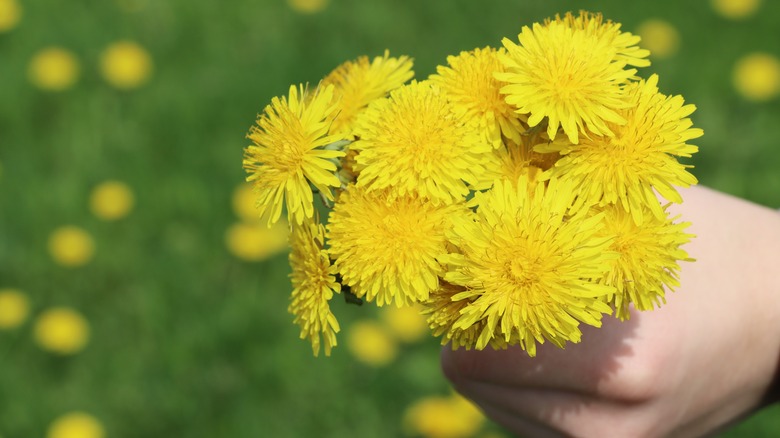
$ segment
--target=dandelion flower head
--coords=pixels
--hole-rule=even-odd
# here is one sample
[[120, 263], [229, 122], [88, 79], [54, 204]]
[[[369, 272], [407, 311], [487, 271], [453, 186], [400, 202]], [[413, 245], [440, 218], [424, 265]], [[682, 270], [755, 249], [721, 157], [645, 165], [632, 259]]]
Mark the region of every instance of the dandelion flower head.
[[340, 197], [330, 215], [328, 229], [329, 251], [342, 278], [342, 284], [348, 285], [357, 297], [376, 302], [378, 307], [395, 302], [397, 307], [427, 300], [430, 292], [438, 287], [438, 278], [445, 273], [442, 267], [435, 258], [445, 251], [445, 233], [451, 223], [451, 217], [464, 207], [452, 206], [437, 206], [417, 196], [399, 197], [389, 200], [385, 191], [368, 191], [351, 185]]
[[100, 70], [105, 80], [114, 87], [123, 90], [128, 90], [137, 88], [145, 84], [150, 77], [153, 69], [153, 63], [152, 58], [146, 49], [137, 43], [132, 41], [118, 41], [107, 47], [101, 55], [100, 64]]
[[392, 362], [398, 355], [398, 345], [396, 341], [390, 334], [388, 330], [375, 322], [370, 320], [363, 320], [353, 323], [349, 328], [347, 334], [347, 347], [352, 355], [361, 362], [367, 365], [375, 367], [382, 367]]
[[545, 25], [534, 24], [532, 28], [524, 26], [518, 36], [519, 45], [505, 37], [503, 44], [508, 53], [500, 58], [507, 72], [495, 74], [497, 78], [507, 84], [500, 91], [506, 95], [506, 101], [516, 107], [518, 113], [529, 114], [528, 126], [536, 126], [546, 120], [548, 137], [554, 140], [560, 126], [572, 143], [578, 143], [581, 131], [587, 130], [598, 135], [612, 135], [607, 123], [621, 124], [625, 122], [617, 111], [628, 106], [621, 97], [622, 86], [635, 75], [636, 69], [625, 67], [629, 64], [642, 64], [640, 57], [644, 52], [636, 53], [630, 44], [639, 39], [635, 37], [624, 37], [615, 27], [599, 28], [596, 20], [582, 20], [583, 25], [572, 25], [571, 20], [554, 20]]
[[330, 308], [329, 303], [335, 293], [339, 293], [341, 289], [331, 265], [329, 255], [323, 248], [325, 230], [321, 224], [308, 221], [300, 225], [293, 225], [290, 237], [291, 252], [288, 258], [293, 271], [290, 275], [293, 287], [292, 297], [288, 309], [294, 316], [294, 323], [301, 328], [300, 339], [307, 339], [311, 342], [314, 355], [318, 355], [322, 345], [326, 355], [329, 356], [333, 347], [337, 345], [336, 333], [340, 331], [339, 323]]
[[610, 205], [599, 210], [605, 212], [604, 229], [602, 234], [613, 239], [608, 250], [619, 254], [618, 258], [609, 261], [610, 267], [601, 280], [603, 284], [614, 286], [616, 290], [609, 300], [620, 319], [630, 318], [629, 304], [633, 303], [634, 307], [641, 311], [651, 310], [665, 302], [665, 288], [671, 290], [679, 285], [679, 261], [692, 261], [681, 246], [689, 241], [693, 236], [684, 232], [691, 223], [683, 222], [675, 222], [678, 218], [665, 217], [660, 219], [651, 214], [646, 215], [647, 219], [641, 225], [637, 225], [630, 214], [618, 206]]
[[502, 135], [516, 142], [520, 142], [520, 133], [527, 129], [522, 122], [514, 107], [507, 103], [500, 91], [502, 84], [495, 78], [494, 73], [504, 71], [503, 66], [497, 56], [505, 50], [488, 47], [482, 49], [478, 48], [468, 52], [462, 52], [457, 56], [447, 56], [448, 66], [437, 66], [437, 74], [429, 79], [447, 93], [457, 113], [479, 124], [480, 129], [496, 149], [501, 145]]
[[0, 330], [12, 329], [18, 327], [26, 320], [29, 313], [29, 301], [26, 295], [15, 289], [0, 288]]
[[596, 234], [602, 229], [602, 215], [572, 214], [570, 210], [575, 194], [572, 184], [551, 179], [546, 188], [544, 183], [532, 183], [520, 178], [516, 186], [508, 182], [498, 181], [491, 191], [478, 195], [478, 208], [473, 218], [455, 217], [456, 223], [447, 235], [458, 250], [441, 258], [449, 265], [444, 278], [447, 282], [465, 287], [464, 291], [453, 296], [452, 301], [467, 300], [472, 301], [460, 311], [460, 316], [453, 324], [454, 329], [466, 329], [474, 324], [485, 323], [474, 347], [481, 349], [488, 345], [518, 344], [532, 356], [536, 354], [536, 344], [548, 340], [561, 347], [567, 342], [579, 342], [581, 333], [578, 327], [580, 322], [600, 327], [602, 314], [612, 312], [604, 300], [614, 288], [596, 283], [607, 269], [607, 261], [616, 255], [606, 250], [611, 240]]
[[344, 152], [322, 148], [339, 139], [327, 133], [335, 113], [333, 102], [333, 86], [318, 88], [311, 94], [302, 86], [290, 86], [289, 97], [273, 98], [247, 136], [254, 143], [245, 149], [243, 167], [250, 174], [247, 178], [253, 185], [258, 197], [258, 215], [262, 216], [268, 212], [268, 226], [278, 221], [285, 204], [289, 221], [300, 225], [307, 219], [313, 218], [314, 213], [312, 185], [328, 200], [333, 200], [331, 188], [341, 186], [336, 174], [337, 166], [332, 160], [343, 156]]
[[679, 163], [676, 157], [689, 157], [699, 149], [685, 142], [702, 136], [702, 129], [692, 128], [692, 123], [688, 116], [696, 110], [694, 105], [685, 105], [682, 96], [667, 97], [657, 91], [658, 75], [653, 75], [646, 81], [639, 81], [628, 86], [626, 92], [630, 107], [621, 111], [621, 115], [627, 122], [623, 124], [611, 124], [612, 136], [592, 136], [575, 145], [565, 140], [556, 141], [547, 146], [537, 146], [535, 150], [547, 152], [558, 151], [562, 156], [550, 170], [548, 175], [573, 181], [583, 203], [605, 204], [618, 204], [631, 213], [638, 224], [643, 220], [643, 205], [650, 206], [653, 214], [660, 219], [665, 217], [654, 190], [667, 200], [676, 203], [683, 202], [675, 186], [688, 187], [697, 183], [697, 179], [687, 170], [690, 166]]
[[469, 193], [469, 185], [478, 183], [480, 176], [493, 159], [492, 147], [466, 119], [455, 114], [445, 93], [428, 81], [414, 82], [391, 92], [390, 97], [374, 101], [358, 118], [355, 132], [359, 139], [350, 146], [359, 152], [355, 161], [360, 174], [357, 185], [373, 190], [383, 190], [391, 187], [390, 196], [418, 195], [437, 203], [457, 203]]
[[371, 61], [365, 56], [343, 63], [323, 79], [321, 86], [334, 84], [334, 95], [337, 102], [337, 115], [331, 128], [331, 132], [344, 138], [351, 137], [357, 115], [366, 108], [369, 103], [377, 99], [385, 97], [389, 92], [401, 86], [413, 77], [412, 61], [408, 56], [390, 57], [387, 50], [382, 57], [377, 56]]
[[93, 416], [84, 412], [74, 411], [76, 412], [70, 412], [57, 418], [49, 427], [47, 434], [47, 438], [102, 438], [106, 435], [103, 425]]
[[35, 341], [44, 349], [62, 355], [71, 355], [80, 351], [87, 345], [90, 333], [88, 321], [78, 312], [68, 307], [55, 307], [47, 310], [39, 315], [35, 323], [34, 331]]

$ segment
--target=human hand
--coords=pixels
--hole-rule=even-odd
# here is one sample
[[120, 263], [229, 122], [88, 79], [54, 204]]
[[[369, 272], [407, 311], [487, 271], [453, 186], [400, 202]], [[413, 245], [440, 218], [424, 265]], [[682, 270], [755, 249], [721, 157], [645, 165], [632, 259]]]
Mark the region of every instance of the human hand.
[[490, 418], [522, 436], [633, 437], [677, 436], [692, 437], [710, 434], [775, 400], [771, 391], [780, 352], [780, 221], [779, 213], [702, 187], [681, 190], [685, 203], [669, 207], [673, 214], [682, 214], [681, 220], [693, 222], [688, 231], [698, 237], [684, 247], [697, 262], [682, 262], [681, 285], [676, 293], [667, 292], [667, 304], [651, 312], [633, 312], [630, 321], [622, 322], [606, 316], [601, 328], [583, 327], [582, 342], [560, 349], [548, 343], [540, 347], [534, 359], [520, 349], [471, 351], [443, 349], [442, 368], [457, 390], [476, 402]]

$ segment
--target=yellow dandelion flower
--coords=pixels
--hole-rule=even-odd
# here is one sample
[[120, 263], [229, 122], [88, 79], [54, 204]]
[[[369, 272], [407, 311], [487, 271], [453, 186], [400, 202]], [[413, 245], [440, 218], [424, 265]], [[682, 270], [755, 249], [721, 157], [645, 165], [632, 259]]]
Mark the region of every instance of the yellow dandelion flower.
[[258, 222], [252, 223], [237, 223], [228, 228], [225, 237], [225, 242], [227, 247], [231, 254], [240, 259], [251, 262], [263, 261], [283, 251], [287, 248], [288, 240], [288, 232], [289, 226], [286, 220], [282, 219], [270, 228]]
[[690, 241], [693, 236], [684, 232], [690, 223], [676, 221], [679, 217], [658, 219], [652, 213], [641, 225], [637, 225], [631, 216], [624, 209], [614, 205], [609, 205], [600, 210], [605, 213], [603, 235], [613, 239], [608, 251], [616, 252], [620, 256], [609, 262], [610, 267], [600, 282], [617, 288], [614, 294], [609, 300], [616, 310], [616, 315], [622, 319], [629, 319], [629, 304], [632, 303], [639, 311], [651, 310], [665, 302], [665, 288], [672, 290], [679, 285], [679, 261], [692, 261], [681, 246]]
[[332, 124], [331, 133], [344, 138], [352, 138], [356, 117], [374, 100], [385, 97], [391, 91], [401, 86], [413, 77], [414, 73], [412, 69], [413, 61], [408, 56], [390, 57], [386, 50], [383, 57], [376, 56], [371, 62], [365, 55], [353, 61], [347, 61], [339, 66], [323, 79], [322, 86], [332, 84], [334, 88], [334, 96], [337, 103], [337, 115]]
[[780, 93], [780, 60], [775, 56], [765, 53], [752, 53], [743, 57], [736, 63], [733, 73], [733, 82], [735, 87], [739, 94], [749, 100], [759, 102], [767, 101], [777, 97]]
[[441, 345], [449, 344], [453, 350], [464, 348], [468, 350], [474, 348], [480, 335], [486, 324], [485, 320], [478, 321], [467, 327], [455, 327], [455, 323], [460, 317], [462, 310], [473, 302], [473, 299], [465, 299], [453, 300], [453, 297], [465, 291], [466, 287], [453, 285], [441, 280], [439, 288], [431, 293], [429, 299], [424, 303], [425, 307], [424, 314], [428, 315], [427, 322], [434, 336], [441, 337]]
[[473, 217], [455, 217], [456, 223], [448, 235], [458, 252], [441, 257], [449, 267], [444, 279], [448, 282], [465, 287], [465, 291], [452, 296], [453, 301], [471, 300], [460, 312], [460, 317], [452, 324], [455, 329], [466, 329], [475, 324], [485, 323], [474, 348], [482, 349], [489, 344], [500, 347], [506, 344], [518, 344], [532, 356], [536, 354], [536, 344], [548, 340], [561, 347], [568, 341], [580, 342], [579, 322], [600, 327], [602, 314], [612, 312], [603, 299], [614, 291], [612, 287], [595, 283], [605, 274], [609, 260], [617, 256], [607, 250], [611, 239], [596, 235], [601, 229], [602, 215], [588, 215], [586, 211], [574, 213], [570, 210], [575, 194], [573, 184], [550, 180], [546, 189], [542, 183], [532, 184], [521, 178], [516, 188], [509, 182], [497, 182], [489, 192], [476, 194], [479, 207]]
[[637, 46], [641, 38], [628, 32], [619, 31], [622, 25], [603, 18], [602, 14], [585, 11], [580, 11], [579, 16], [568, 12], [562, 17], [557, 14], [554, 20], [545, 20], [546, 26], [554, 21], [574, 29], [580, 30], [601, 39], [608, 49], [615, 51], [615, 59], [625, 61], [627, 65], [638, 67], [645, 67], [651, 64], [646, 58], [650, 55], [649, 51]]
[[347, 333], [347, 348], [357, 360], [365, 364], [376, 367], [382, 367], [392, 362], [398, 356], [398, 346], [396, 342], [384, 328], [372, 321], [365, 320], [356, 322], [351, 325]]
[[88, 323], [82, 315], [73, 309], [62, 307], [48, 309], [37, 318], [34, 329], [34, 338], [41, 348], [62, 355], [70, 355], [81, 351], [87, 344], [90, 332]]
[[81, 228], [74, 226], [62, 226], [54, 231], [49, 237], [48, 246], [49, 252], [54, 261], [62, 266], [71, 267], [78, 267], [87, 264], [93, 257], [95, 250], [94, 240], [92, 239], [91, 235]]
[[340, 286], [337, 282], [328, 253], [323, 249], [324, 239], [324, 226], [306, 221], [301, 225], [293, 226], [290, 241], [292, 249], [289, 258], [292, 269], [291, 278], [293, 290], [288, 311], [294, 315], [294, 323], [301, 327], [300, 338], [310, 340], [314, 355], [318, 356], [321, 343], [324, 347], [325, 355], [329, 357], [332, 347], [337, 345], [336, 333], [340, 331], [338, 321], [330, 309], [329, 302], [335, 293], [340, 293]]
[[287, 0], [288, 5], [295, 11], [300, 13], [307, 14], [313, 14], [321, 11], [325, 9], [329, 2], [329, 0]]
[[754, 15], [761, 5], [762, 0], [711, 0], [711, 5], [715, 11], [717, 13], [725, 18], [736, 20], [744, 19]]
[[543, 147], [537, 146], [536, 151], [558, 151], [562, 156], [549, 171], [549, 176], [573, 181], [580, 196], [579, 203], [618, 204], [631, 213], [638, 224], [644, 219], [642, 205], [650, 206], [654, 215], [661, 220], [665, 216], [654, 190], [670, 202], [679, 203], [683, 200], [674, 186], [688, 187], [697, 183], [697, 179], [686, 170], [692, 166], [680, 164], [675, 157], [689, 157], [699, 149], [685, 142], [700, 137], [703, 133], [701, 129], [691, 128], [692, 123], [688, 117], [695, 109], [694, 105], [685, 105], [682, 96], [667, 97], [657, 91], [658, 75], [652, 75], [649, 80], [633, 83], [627, 87], [626, 94], [630, 107], [620, 112], [627, 123], [621, 125], [613, 124], [609, 127], [615, 133], [610, 137], [594, 135], [584, 139], [578, 146], [564, 141], [557, 141]]
[[337, 136], [328, 135], [328, 130], [335, 114], [332, 86], [316, 88], [312, 96], [301, 84], [300, 88], [291, 85], [288, 97], [273, 98], [247, 136], [254, 144], [245, 149], [243, 167], [250, 174], [247, 178], [253, 185], [258, 197], [258, 215], [263, 216], [268, 212], [269, 226], [280, 219], [282, 208], [286, 203], [289, 221], [300, 225], [307, 219], [311, 219], [314, 214], [312, 185], [318, 189], [321, 195], [331, 202], [334, 198], [330, 188], [341, 186], [336, 174], [337, 166], [332, 160], [345, 156], [343, 151], [322, 149], [323, 147], [338, 140]]
[[457, 395], [447, 397], [426, 397], [416, 402], [407, 408], [404, 414], [404, 427], [410, 435], [418, 435], [428, 438], [464, 438], [473, 437], [482, 426], [485, 420], [480, 410], [467, 400]]
[[20, 326], [26, 320], [29, 313], [29, 300], [22, 292], [15, 289], [0, 288], [0, 330], [4, 330], [13, 329]]
[[451, 56], [447, 58], [448, 67], [438, 66], [436, 75], [431, 76], [431, 81], [447, 93], [457, 114], [478, 123], [480, 129], [495, 148], [501, 147], [502, 135], [516, 142], [520, 142], [520, 134], [527, 129], [515, 112], [515, 108], [506, 102], [499, 90], [503, 84], [495, 78], [494, 73], [505, 71], [497, 55], [505, 50], [487, 47], [467, 52], [462, 52], [457, 56]]
[[103, 438], [105, 435], [105, 431], [100, 421], [90, 414], [83, 412], [76, 411], [70, 412], [57, 418], [49, 427], [47, 434], [47, 438]]
[[0, 33], [7, 32], [15, 28], [21, 19], [22, 15], [22, 9], [17, 0], [0, 0]]
[[134, 197], [132, 189], [126, 184], [122, 182], [110, 180], [102, 183], [95, 187], [91, 193], [89, 201], [90, 210], [98, 218], [108, 221], [114, 221], [126, 217], [132, 209], [134, 204]]
[[28, 70], [28, 75], [29, 79], [34, 85], [43, 90], [50, 91], [62, 91], [70, 88], [75, 84], [78, 79], [80, 71], [79, 62], [73, 53], [65, 49], [58, 47], [48, 47], [37, 52], [31, 60]]
[[422, 305], [416, 304], [415, 305], [399, 307], [395, 306], [391, 306], [383, 307], [380, 316], [387, 327], [394, 336], [401, 341], [409, 343], [418, 341], [428, 333], [428, 328], [425, 316], [421, 313], [423, 310]]
[[413, 83], [395, 90], [387, 98], [374, 101], [357, 119], [355, 133], [360, 138], [349, 147], [359, 151], [356, 160], [360, 175], [357, 185], [372, 190], [392, 189], [389, 193], [390, 197], [412, 195], [416, 194], [437, 203], [455, 203], [465, 198], [469, 191], [469, 185], [478, 184], [481, 175], [493, 160], [492, 147], [466, 119], [455, 114], [445, 94], [427, 81]]
[[342, 278], [342, 284], [348, 285], [357, 297], [376, 302], [380, 306], [395, 302], [397, 307], [427, 300], [429, 292], [438, 288], [438, 278], [445, 272], [435, 258], [445, 251], [445, 232], [451, 223], [451, 217], [461, 210], [456, 206], [436, 206], [418, 197], [410, 196], [389, 200], [386, 192], [368, 191], [351, 185], [340, 197], [330, 214], [328, 228], [328, 239], [331, 255], [335, 260], [335, 266]]
[[642, 45], [651, 51], [651, 56], [659, 59], [666, 58], [673, 56], [679, 50], [680, 36], [678, 30], [671, 24], [665, 20], [657, 19], [651, 19], [641, 22], [637, 29], [637, 34], [641, 37]]
[[128, 90], [137, 88], [145, 84], [150, 78], [153, 68], [153, 63], [151, 55], [141, 46], [135, 42], [131, 41], [119, 41], [112, 44], [105, 49], [101, 55], [100, 62], [100, 69], [103, 76], [106, 81], [113, 86], [119, 89]]
[[502, 42], [508, 53], [500, 58], [507, 72], [495, 74], [498, 79], [507, 83], [500, 91], [506, 95], [506, 101], [516, 107], [518, 113], [529, 114], [528, 123], [531, 127], [539, 125], [543, 120], [547, 120], [547, 135], [554, 140], [560, 126], [573, 144], [579, 142], [580, 132], [586, 130], [601, 135], [612, 135], [607, 123], [620, 124], [626, 122], [617, 112], [627, 106], [622, 97], [622, 86], [635, 75], [637, 69], [627, 69], [626, 56], [618, 56], [619, 49], [613, 43], [620, 35], [618, 30], [599, 32], [569, 26], [564, 22], [553, 21], [546, 25], [534, 24], [532, 29], [524, 26], [518, 36], [519, 45], [506, 38]]

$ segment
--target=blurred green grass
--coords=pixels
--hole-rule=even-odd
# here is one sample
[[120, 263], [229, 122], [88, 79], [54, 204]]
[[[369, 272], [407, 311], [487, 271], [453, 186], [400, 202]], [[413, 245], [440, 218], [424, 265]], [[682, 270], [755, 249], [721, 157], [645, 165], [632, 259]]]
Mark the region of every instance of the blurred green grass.
[[[427, 76], [452, 53], [498, 43], [502, 37], [514, 37], [521, 26], [567, 10], [597, 10], [633, 31], [644, 18], [661, 18], [675, 25], [681, 34], [681, 51], [671, 59], [656, 61], [640, 74], [660, 73], [662, 92], [682, 95], [699, 107], [692, 120], [706, 132], [693, 163], [701, 183], [776, 208], [780, 203], [780, 102], [749, 103], [736, 94], [730, 82], [731, 67], [741, 55], [758, 50], [780, 55], [780, 3], [765, 1], [760, 13], [745, 22], [730, 22], [714, 14], [707, 3], [670, 0], [630, 4], [617, 0], [488, 1], [334, 0], [319, 14], [301, 15], [281, 0], [215, 2], [149, 1], [137, 12], [124, 12], [116, 1], [23, 2], [24, 16], [18, 27], [0, 38], [0, 287], [18, 287], [32, 299], [33, 314], [54, 304], [77, 307], [91, 323], [92, 339], [84, 352], [64, 359], [44, 352], [32, 342], [32, 322], [0, 336], [0, 434], [5, 438], [43, 436], [49, 422], [64, 412], [81, 409], [98, 417], [113, 437], [156, 437], [160, 436], [391, 437], [402, 435], [401, 418], [405, 407], [420, 397], [449, 391], [439, 370], [436, 339], [405, 347], [396, 363], [384, 369], [372, 369], [356, 363], [341, 345], [331, 358], [314, 358], [286, 312], [289, 289], [287, 260], [283, 253], [263, 263], [245, 263], [230, 256], [223, 242], [225, 229], [236, 220], [230, 208], [230, 193], [245, 177], [240, 165], [245, 132], [271, 97], [284, 94], [291, 83], [316, 82], [341, 62], [361, 55], [408, 54], [414, 58], [417, 77]], [[100, 51], [119, 38], [137, 41], [151, 53], [156, 67], [150, 82], [138, 91], [116, 91], [100, 78], [97, 67]], [[75, 52], [83, 71], [75, 88], [54, 94], [38, 90], [27, 81], [27, 63], [39, 49], [56, 44]], [[76, 224], [88, 230], [96, 239], [97, 257], [86, 267], [69, 269], [54, 265], [46, 250], [48, 234], [62, 224]], [[105, 179], [120, 179], [133, 187], [137, 200], [135, 212], [115, 224], [98, 221], [87, 209], [89, 190]], [[780, 411], [773, 407], [722, 436], [776, 436], [780, 431]], [[335, 311], [344, 325], [366, 314], [366, 309], [336, 304]]]

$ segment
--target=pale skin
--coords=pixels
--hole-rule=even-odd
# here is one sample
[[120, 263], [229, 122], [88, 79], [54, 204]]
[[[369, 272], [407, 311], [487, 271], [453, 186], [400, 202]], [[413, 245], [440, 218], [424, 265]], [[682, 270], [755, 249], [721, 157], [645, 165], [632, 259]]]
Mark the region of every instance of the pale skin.
[[667, 304], [651, 312], [633, 312], [627, 323], [606, 316], [601, 328], [583, 326], [582, 342], [560, 349], [546, 342], [533, 359], [517, 347], [502, 351], [452, 351], [447, 345], [442, 352], [442, 368], [457, 390], [478, 404], [486, 415], [513, 432], [525, 437], [697, 437], [710, 435], [777, 400], [779, 394], [773, 388], [780, 355], [780, 212], [702, 187], [680, 190], [685, 203], [671, 206], [669, 210], [693, 224], [688, 230], [697, 237], [684, 247], [696, 262], [682, 262], [681, 285], [674, 293], [667, 292]]

